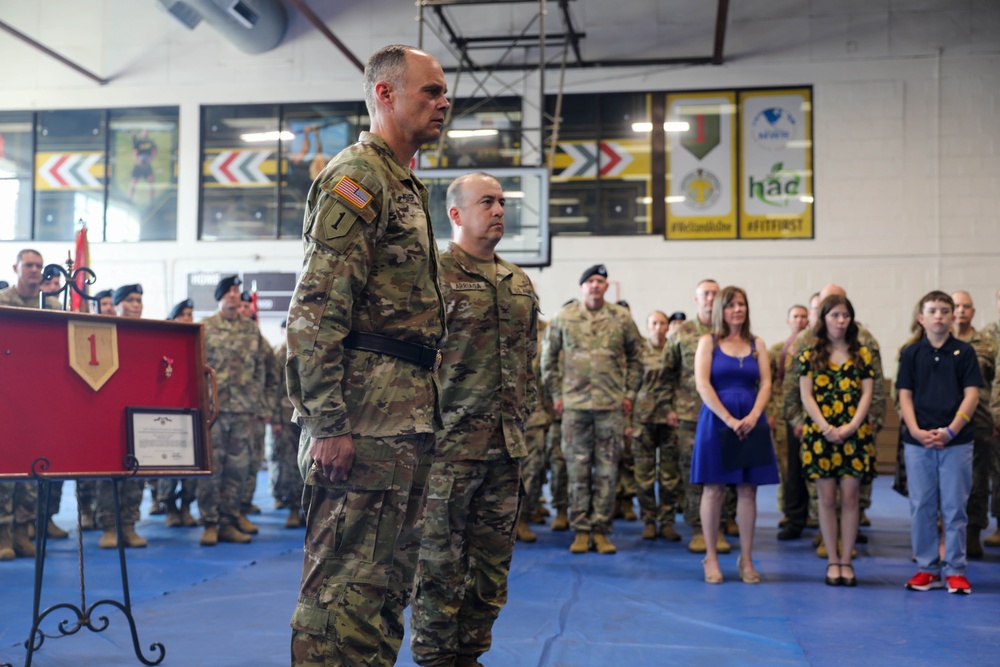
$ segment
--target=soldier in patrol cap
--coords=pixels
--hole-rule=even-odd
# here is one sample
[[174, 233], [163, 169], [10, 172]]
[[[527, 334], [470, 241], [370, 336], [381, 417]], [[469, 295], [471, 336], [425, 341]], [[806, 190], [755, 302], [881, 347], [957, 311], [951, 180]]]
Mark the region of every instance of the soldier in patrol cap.
[[205, 528], [200, 542], [204, 546], [215, 546], [218, 542], [249, 543], [258, 530], [239, 510], [250, 461], [251, 449], [263, 393], [265, 368], [260, 355], [260, 347], [268, 345], [255, 323], [239, 316], [240, 280], [236, 275], [220, 279], [214, 293], [219, 304], [217, 312], [202, 321], [205, 343], [207, 364], [216, 370], [219, 414], [210, 432], [213, 449], [213, 475], [197, 480], [197, 501]]
[[491, 628], [507, 598], [507, 578], [511, 561], [521, 482], [519, 461], [526, 456], [525, 423], [537, 398], [533, 361], [537, 353], [537, 299], [527, 274], [493, 252], [503, 235], [505, 196], [499, 181], [486, 173], [474, 173], [457, 178], [447, 190], [447, 210], [453, 226], [453, 241], [440, 260], [440, 282], [447, 309], [448, 335], [439, 372], [443, 426], [437, 437], [434, 462], [429, 475], [424, 527], [415, 582], [411, 626], [411, 650], [416, 663], [425, 667], [475, 663], [491, 646]]
[[[96, 490], [96, 524], [103, 531], [98, 544], [101, 549], [110, 549], [119, 547], [116, 527], [112, 484], [118, 484], [119, 500], [124, 546], [128, 548], [145, 548], [148, 542], [135, 531], [135, 524], [142, 518], [140, 509], [145, 483], [142, 479], [125, 479], [117, 481], [98, 480]], [[117, 288], [113, 293], [112, 300], [118, 317], [137, 319], [141, 318], [143, 310], [143, 290], [141, 284], [129, 284]]]
[[[17, 557], [34, 557], [36, 553], [29, 529], [33, 528], [36, 510], [37, 491], [34, 483], [24, 482], [0, 481], [0, 560], [11, 560]], [[0, 306], [27, 308], [39, 308], [39, 304], [44, 264], [42, 256], [38, 251], [26, 248], [18, 252], [13, 268], [17, 279], [15, 284], [0, 290]], [[45, 297], [45, 309], [61, 309], [59, 302], [53, 297]]]
[[[297, 607], [291, 620], [293, 666], [393, 665], [404, 635], [403, 612], [410, 598], [422, 527], [422, 499], [433, 454], [434, 433], [441, 427], [436, 369], [445, 332], [444, 304], [438, 283], [438, 257], [428, 209], [428, 190], [407, 166], [421, 145], [439, 139], [449, 105], [443, 69], [432, 55], [410, 46], [394, 45], [382, 48], [369, 59], [364, 76], [365, 99], [372, 128], [330, 162], [309, 190], [304, 224], [305, 260], [289, 309], [287, 387], [302, 431], [299, 456], [306, 483], [304, 498], [307, 519], [304, 566]], [[334, 532], [328, 517], [339, 517]]]
[[563, 414], [562, 445], [568, 471], [571, 527], [577, 532], [569, 551], [575, 554], [587, 553], [592, 543], [599, 554], [613, 554], [617, 549], [606, 536], [610, 533], [618, 461], [624, 434], [624, 419], [630, 412], [642, 379], [642, 338], [628, 310], [603, 300], [608, 287], [606, 266], [598, 263], [584, 271], [579, 281], [583, 297], [581, 301], [564, 307], [552, 320], [546, 332], [546, 343], [543, 347], [542, 370], [545, 383], [553, 398], [554, 411]]

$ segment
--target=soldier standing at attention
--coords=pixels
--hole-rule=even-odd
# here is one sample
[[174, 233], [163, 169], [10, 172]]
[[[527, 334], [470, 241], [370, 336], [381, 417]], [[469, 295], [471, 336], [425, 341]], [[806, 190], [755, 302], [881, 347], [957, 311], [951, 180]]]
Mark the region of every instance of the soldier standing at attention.
[[[284, 525], [285, 528], [297, 528], [304, 525], [301, 503], [303, 488], [303, 481], [298, 465], [298, 447], [302, 429], [293, 419], [294, 409], [288, 397], [284, 366], [287, 355], [287, 344], [284, 339], [286, 331], [286, 321], [282, 321], [280, 328], [282, 341], [273, 353], [279, 368], [277, 376], [278, 385], [275, 389], [281, 412], [280, 420], [272, 423], [272, 446], [269, 473], [270, 492], [275, 501], [275, 509], [288, 509], [289, 513]], [[281, 428], [275, 429], [276, 423]]]
[[[537, 398], [531, 408], [525, 427], [526, 456], [522, 461], [522, 477], [525, 495], [520, 509], [516, 533], [517, 540], [525, 542], [536, 542], [537, 536], [529, 526], [530, 515], [538, 511], [545, 479], [546, 457], [546, 435], [552, 422], [552, 409], [551, 402], [541, 382], [540, 355], [537, 355], [532, 363], [535, 377]], [[548, 322], [538, 319], [537, 336], [539, 349]]]
[[981, 559], [984, 555], [981, 533], [989, 526], [989, 488], [997, 453], [997, 443], [994, 437], [995, 422], [989, 407], [991, 391], [996, 373], [997, 343], [993, 338], [983, 335], [972, 326], [975, 310], [972, 299], [968, 292], [960, 291], [951, 295], [955, 305], [954, 337], [972, 346], [976, 353], [984, 383], [979, 390], [980, 398], [972, 418], [974, 430], [971, 490], [967, 505], [968, 524], [967, 533], [967, 558]]
[[440, 282], [446, 306], [448, 334], [439, 371], [443, 427], [436, 440], [434, 461], [428, 478], [424, 528], [416, 575], [411, 624], [414, 662], [425, 667], [476, 665], [479, 657], [490, 649], [492, 625], [507, 599], [507, 579], [512, 555], [521, 481], [519, 459], [526, 457], [525, 424], [537, 397], [533, 361], [537, 353], [537, 300], [530, 281], [522, 270], [493, 253], [503, 236], [505, 199], [500, 182], [485, 173], [475, 173], [460, 177], [447, 190], [447, 211], [453, 226], [453, 242], [440, 259]]
[[[998, 521], [998, 527], [994, 534], [985, 539], [984, 544], [990, 547], [1000, 547], [1000, 452], [997, 452], [997, 459], [994, 464], [991, 480], [992, 495], [991, 500], [991, 513]], [[1000, 442], [1000, 376], [994, 378], [993, 388], [990, 405], [991, 412], [994, 419], [994, 425], [993, 439]], [[1000, 349], [1000, 320], [992, 322], [981, 330], [983, 337], [992, 339]], [[996, 294], [996, 310], [1000, 315], [1000, 289]]]
[[[659, 370], [668, 329], [668, 317], [662, 311], [653, 311], [647, 318], [647, 337], [643, 350], [643, 383], [638, 393], [632, 417], [635, 426], [634, 435], [635, 475], [642, 519], [645, 525], [642, 535], [642, 539], [653, 540], [659, 535], [669, 541], [680, 541], [681, 537], [674, 528], [679, 489], [683, 488], [680, 471], [676, 429], [678, 425], [677, 415], [672, 409], [674, 384]], [[657, 502], [657, 482], [659, 489], [659, 502]], [[661, 526], [657, 532], [657, 521]]]
[[624, 433], [624, 417], [630, 412], [642, 379], [642, 338], [628, 310], [603, 299], [608, 287], [606, 266], [599, 264], [587, 269], [580, 278], [583, 301], [568, 304], [550, 322], [543, 348], [542, 369], [544, 381], [553, 399], [554, 410], [563, 415], [562, 448], [567, 463], [571, 526], [577, 534], [569, 550], [575, 554], [587, 553], [592, 542], [599, 554], [614, 554], [616, 549], [607, 536], [611, 531], [617, 469]]
[[[96, 488], [96, 524], [103, 531], [98, 544], [99, 548], [106, 549], [118, 548], [118, 537], [115, 522], [114, 500], [112, 484], [117, 484], [122, 527], [122, 537], [126, 548], [143, 548], [147, 546], [147, 541], [135, 532], [135, 525], [141, 518], [141, 504], [145, 483], [142, 479], [127, 478], [119, 480], [98, 480]], [[142, 288], [141, 284], [130, 284], [118, 288], [114, 291], [113, 300], [117, 318], [140, 319], [143, 311]], [[158, 480], [150, 480], [154, 485]]]
[[215, 546], [218, 542], [249, 543], [258, 529], [240, 512], [241, 496], [246, 479], [262, 398], [265, 370], [260, 351], [261, 347], [268, 345], [255, 323], [239, 316], [240, 281], [235, 275], [220, 279], [213, 294], [219, 303], [218, 311], [202, 321], [206, 351], [206, 363], [216, 370], [219, 414], [210, 431], [213, 453], [213, 475], [197, 480], [197, 501], [205, 528], [200, 542], [204, 546]]
[[[695, 296], [697, 310], [696, 317], [685, 321], [673, 334], [669, 334], [664, 348], [663, 371], [671, 376], [674, 387], [674, 411], [678, 420], [677, 432], [681, 474], [685, 481], [690, 480], [692, 456], [697, 422], [702, 402], [695, 385], [694, 358], [699, 339], [712, 331], [712, 310], [715, 298], [719, 291], [719, 285], [715, 280], [705, 279], [697, 284]], [[684, 522], [692, 528], [692, 536], [687, 548], [694, 553], [706, 553], [706, 546], [699, 515], [703, 490], [701, 485], [687, 483], [685, 488], [684, 511]], [[718, 534], [716, 548], [719, 553], [730, 553], [731, 547], [720, 530]]]
[[[17, 557], [34, 557], [36, 552], [28, 530], [35, 520], [37, 493], [34, 482], [20, 482], [0, 481], [0, 560], [11, 560]], [[0, 306], [27, 308], [39, 308], [44, 262], [40, 253], [31, 249], [22, 249], [17, 255], [13, 268], [17, 279], [15, 284], [0, 290]], [[53, 297], [45, 297], [45, 309], [62, 310], [58, 300]]]
[[288, 389], [302, 433], [298, 457], [305, 481], [306, 536], [304, 565], [298, 602], [291, 621], [293, 666], [393, 665], [404, 635], [403, 612], [410, 599], [420, 542], [426, 479], [433, 459], [434, 433], [441, 427], [436, 369], [440, 361], [439, 345], [446, 335], [444, 305], [438, 282], [438, 256], [429, 215], [427, 189], [407, 166], [421, 145], [439, 138], [449, 105], [443, 69], [434, 57], [413, 47], [394, 45], [382, 48], [368, 60], [364, 77], [365, 98], [372, 128], [330, 162], [309, 190], [304, 224], [305, 260], [289, 310], [287, 375]]

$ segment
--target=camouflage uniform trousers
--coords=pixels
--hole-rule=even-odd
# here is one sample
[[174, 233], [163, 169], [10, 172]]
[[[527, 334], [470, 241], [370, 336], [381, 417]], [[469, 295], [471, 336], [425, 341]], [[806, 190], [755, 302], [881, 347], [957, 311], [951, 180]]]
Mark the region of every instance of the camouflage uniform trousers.
[[[681, 474], [685, 483], [684, 498], [684, 522], [693, 528], [701, 528], [700, 509], [703, 485], [690, 484], [693, 450], [697, 421], [680, 420], [677, 435]], [[722, 523], [735, 516], [736, 502], [734, 487], [730, 485], [727, 489], [721, 516]]]
[[311, 472], [303, 497], [307, 523], [303, 571], [297, 607], [292, 615], [292, 667], [393, 666], [404, 636], [403, 613], [411, 595], [421, 539], [427, 478], [433, 459], [433, 433], [376, 438], [354, 436], [355, 461], [347, 482], [332, 483]]
[[301, 435], [301, 428], [298, 424], [287, 422], [273, 441], [270, 460], [269, 473], [269, 487], [271, 496], [277, 500], [282, 502], [287, 509], [295, 509], [301, 507], [304, 484], [298, 464], [297, 457], [299, 442]]
[[260, 421], [251, 413], [220, 413], [211, 428], [210, 435], [213, 451], [213, 476], [199, 479], [197, 486], [197, 501], [202, 520], [206, 524], [234, 525], [239, 515], [243, 488], [246, 481], [252, 442], [256, 435], [255, 425]]
[[[529, 454], [522, 460], [521, 466], [525, 500], [522, 510], [529, 515], [538, 505], [545, 480], [545, 456], [546, 426], [527, 427], [525, 434], [525, 443]], [[526, 521], [528, 516], [524, 516]]]
[[[635, 476], [642, 519], [644, 523], [674, 524], [679, 494], [683, 492], [684, 486], [681, 474], [676, 430], [665, 423], [641, 423], [635, 428], [633, 444], [635, 451]], [[657, 503], [657, 482], [659, 491], [659, 503]]]
[[37, 495], [37, 486], [35, 481], [16, 482], [3, 480], [0, 484], [0, 525], [28, 525], [34, 523], [36, 517]]
[[788, 472], [788, 453], [787, 430], [786, 422], [784, 419], [776, 418], [774, 427], [771, 432], [780, 481], [777, 491], [777, 507], [782, 517], [785, 517], [784, 496], [785, 479]]
[[184, 478], [164, 478], [156, 480], [157, 498], [158, 502], [165, 504], [169, 511], [179, 510], [178, 499], [182, 506], [188, 506], [195, 501], [197, 490], [197, 480]]
[[562, 450], [566, 459], [569, 486], [570, 524], [572, 531], [583, 532], [611, 533], [612, 529], [611, 517], [613, 509], [615, 487], [624, 429], [624, 417], [620, 410], [599, 411], [566, 409], [563, 414], [562, 425]]
[[452, 666], [458, 664], [472, 664], [491, 647], [492, 627], [507, 599], [507, 583], [514, 543], [514, 531], [520, 487], [520, 472], [517, 460], [507, 458], [503, 460], [434, 462], [429, 475], [425, 522], [416, 577], [411, 619], [411, 646], [414, 662], [425, 667]]
[[118, 484], [118, 495], [122, 525], [136, 524], [141, 519], [141, 512], [140, 508], [146, 481], [142, 479], [127, 478], [113, 481], [105, 479], [98, 480], [96, 490], [96, 524], [103, 530], [115, 530], [115, 517], [112, 484]]
[[638, 490], [635, 473], [634, 444], [634, 438], [622, 435], [622, 450], [618, 466], [618, 476], [615, 489], [615, 497], [625, 505], [631, 504], [632, 500], [636, 497]]
[[548, 462], [549, 474], [549, 483], [552, 500], [551, 504], [554, 509], [567, 509], [569, 504], [568, 491], [568, 478], [566, 461], [562, 447], [562, 419], [554, 419], [546, 434], [546, 458]]
[[97, 483], [98, 481], [94, 479], [78, 479], [75, 481], [78, 506], [82, 508], [89, 508], [92, 513], [96, 513]]
[[[968, 523], [968, 528], [976, 528], [984, 531], [989, 526], [989, 504], [990, 480], [995, 470], [997, 451], [997, 442], [992, 436], [992, 429], [976, 429], [974, 436], [972, 487], [967, 505]], [[996, 502], [996, 490], [994, 490], [994, 506]]]
[[265, 442], [267, 427], [263, 420], [257, 418], [254, 425], [247, 471], [247, 476], [241, 496], [241, 510], [245, 515], [249, 510], [256, 492], [258, 473], [263, 463], [265, 452]]

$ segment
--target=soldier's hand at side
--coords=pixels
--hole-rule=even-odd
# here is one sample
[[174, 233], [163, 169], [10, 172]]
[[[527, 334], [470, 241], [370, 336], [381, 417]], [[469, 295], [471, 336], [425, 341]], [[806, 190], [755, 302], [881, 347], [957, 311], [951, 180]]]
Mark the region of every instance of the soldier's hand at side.
[[321, 468], [325, 476], [332, 482], [339, 482], [346, 481], [354, 462], [355, 454], [355, 449], [352, 436], [348, 434], [322, 438], [311, 438], [309, 454], [317, 466]]
[[553, 407], [554, 411], [558, 414], [562, 415], [564, 411], [564, 405], [562, 399], [554, 400]]
[[270, 423], [272, 434], [275, 438], [281, 433], [282, 429], [282, 424], [278, 423]]
[[803, 433], [804, 429], [802, 425], [793, 427], [793, 435], [797, 440], [801, 440]]
[[630, 414], [632, 410], [633, 404], [631, 400], [627, 398], [623, 398], [623, 414], [626, 415]]
[[679, 418], [675, 412], [670, 412], [666, 417], [668, 425], [674, 428], [679, 427]]

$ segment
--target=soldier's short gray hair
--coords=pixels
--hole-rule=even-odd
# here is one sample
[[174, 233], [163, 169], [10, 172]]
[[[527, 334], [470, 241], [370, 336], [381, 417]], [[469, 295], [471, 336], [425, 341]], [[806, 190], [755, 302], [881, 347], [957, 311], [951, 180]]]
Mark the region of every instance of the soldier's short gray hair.
[[473, 173], [465, 174], [454, 180], [449, 186], [446, 195], [446, 210], [450, 210], [453, 206], [460, 208], [464, 207], [465, 203], [465, 183], [473, 177], [480, 176], [499, 182], [494, 176], [485, 172], [475, 172]]
[[401, 85], [404, 79], [406, 68], [406, 56], [408, 52], [417, 50], [416, 48], [408, 45], [393, 44], [381, 48], [373, 54], [367, 61], [364, 73], [364, 89], [365, 103], [370, 116], [374, 116], [377, 110], [375, 92], [377, 82], [387, 82], [397, 87]]

